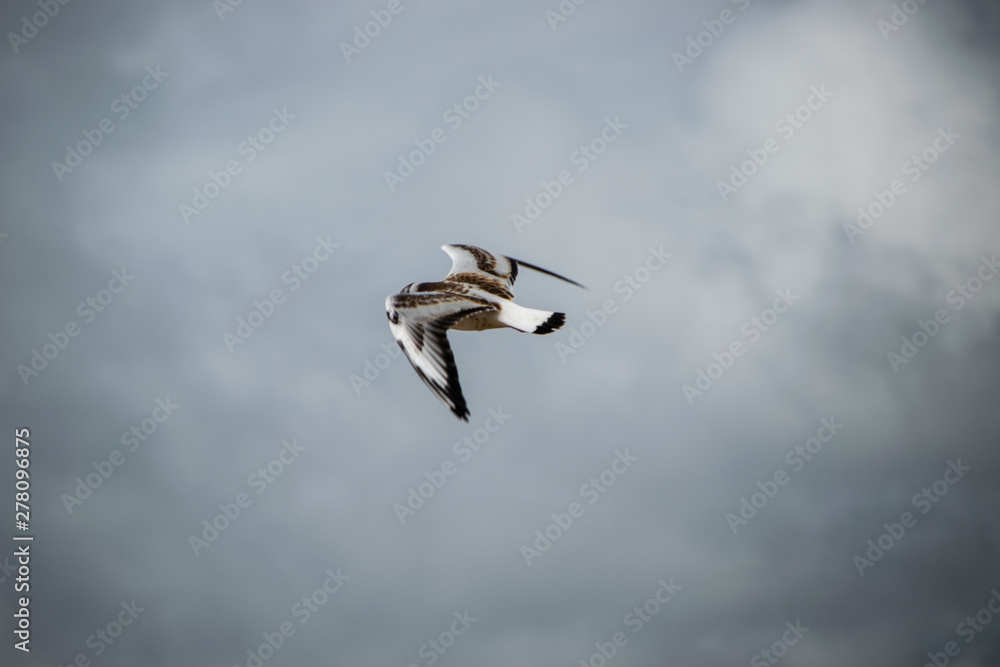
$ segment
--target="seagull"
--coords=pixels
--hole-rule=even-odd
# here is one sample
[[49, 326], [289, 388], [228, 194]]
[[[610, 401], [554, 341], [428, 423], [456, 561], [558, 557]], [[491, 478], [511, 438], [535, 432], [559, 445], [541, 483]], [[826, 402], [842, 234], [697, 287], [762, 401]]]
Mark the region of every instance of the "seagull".
[[445, 245], [441, 248], [452, 258], [452, 268], [441, 282], [410, 283], [386, 299], [386, 310], [390, 328], [397, 342], [420, 377], [458, 418], [467, 422], [470, 413], [460, 386], [456, 364], [447, 337], [447, 330], [478, 331], [508, 327], [526, 333], [547, 334], [559, 329], [565, 322], [565, 313], [526, 308], [514, 303], [511, 290], [521, 265], [586, 289], [583, 285], [546, 269], [507, 256], [494, 254], [471, 245]]

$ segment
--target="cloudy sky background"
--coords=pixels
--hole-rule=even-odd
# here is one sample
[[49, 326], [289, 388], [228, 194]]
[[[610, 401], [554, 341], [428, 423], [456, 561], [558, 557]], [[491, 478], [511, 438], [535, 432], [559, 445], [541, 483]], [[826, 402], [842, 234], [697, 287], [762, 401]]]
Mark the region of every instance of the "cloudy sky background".
[[[890, 2], [586, 3], [553, 29], [545, 14], [558, 3], [409, 2], [350, 64], [339, 46], [387, 3], [243, 3], [221, 17], [208, 1], [153, 8], [121, 2], [67, 4], [15, 52], [7, 36], [0, 65], [2, 95], [0, 258], [2, 428], [30, 427], [32, 435], [32, 653], [13, 651], [11, 560], [2, 561], [3, 654], [24, 665], [66, 665], [81, 655], [99, 665], [241, 665], [285, 621], [296, 630], [265, 664], [428, 665], [428, 644], [465, 611], [476, 620], [435, 663], [443, 665], [578, 665], [623, 631], [613, 665], [751, 665], [776, 644], [783, 665], [921, 665], [952, 640], [960, 651], [950, 665], [991, 665], [1000, 662], [998, 620], [971, 634], [959, 624], [985, 607], [999, 581], [999, 493], [1000, 280], [988, 281], [959, 311], [947, 296], [999, 251], [998, 11], [987, 2], [928, 3], [891, 34], [879, 30], [894, 10]], [[390, 358], [383, 298], [411, 281], [440, 279], [449, 268], [444, 243], [469, 243], [545, 266], [587, 284], [589, 292], [525, 271], [517, 283], [519, 303], [567, 312], [567, 328], [543, 338], [502, 331], [450, 335], [472, 417], [460, 423], [429, 393], [403, 358]], [[771, 137], [780, 149], [725, 202], [715, 185]], [[852, 244], [843, 227], [898, 178], [906, 191]], [[437, 128], [448, 138], [393, 192], [383, 176]], [[78, 167], [58, 179], [52, 165], [106, 117], [116, 126]], [[222, 337], [276, 288], [286, 299], [231, 353]], [[457, 471], [403, 524], [393, 507], [449, 460]], [[781, 470], [789, 480], [735, 535], [726, 516]], [[746, 349], [704, 394], [688, 401], [682, 389], [736, 340]], [[517, 229], [511, 219], [565, 168], [574, 180], [534, 222]], [[910, 361], [893, 370], [887, 357], [941, 308], [950, 318]], [[544, 554], [527, 563], [521, 550], [575, 501], [584, 511]], [[189, 540], [242, 492], [252, 503], [211, 544], [195, 553]], [[186, 222], [179, 209], [234, 159], [241, 170], [205, 209]], [[861, 576], [855, 560], [906, 511], [917, 521]], [[179, 407], [132, 453], [119, 440], [167, 398]], [[844, 427], [799, 471], [785, 457], [832, 418]], [[681, 72], [673, 57], [726, 9], [733, 20]], [[614, 462], [617, 450], [639, 459], [590, 505], [580, 489]], [[36, 377], [18, 371], [72, 320], [80, 331]], [[77, 308], [123, 269], [135, 279], [89, 322]], [[772, 304], [778, 289], [796, 294], [795, 304], [753, 342], [742, 328]], [[64, 498], [117, 449], [122, 465], [69, 512]], [[318, 237], [340, 245], [294, 292], [282, 276], [313, 253]], [[306, 622], [292, 610], [338, 569], [350, 578]], [[968, 469], [925, 514], [912, 499], [958, 460]], [[914, 183], [902, 165], [949, 129], [957, 138]], [[168, 75], [122, 120], [112, 104], [157, 66]], [[774, 125], [806, 102], [813, 86], [833, 93], [790, 138]], [[582, 173], [573, 153], [599, 136], [608, 118], [627, 127]], [[682, 588], [637, 631], [626, 615], [671, 580]], [[276, 109], [295, 116], [251, 162], [239, 146], [270, 123]], [[110, 647], [90, 638], [134, 599], [144, 610]], [[481, 76], [500, 85], [455, 129], [442, 115], [476, 91]], [[467, 461], [452, 446], [485, 426], [491, 410], [511, 415]], [[673, 254], [630, 298], [619, 282], [645, 265], [652, 246]], [[293, 440], [304, 450], [263, 488], [250, 478]], [[3, 33], [19, 31], [39, 6], [20, 0], [2, 9]], [[6, 507], [14, 494], [12, 446], [0, 461]], [[583, 323], [610, 298], [616, 309], [596, 332]], [[581, 327], [592, 334], [573, 354], [559, 353]], [[785, 651], [786, 621], [809, 629]]]

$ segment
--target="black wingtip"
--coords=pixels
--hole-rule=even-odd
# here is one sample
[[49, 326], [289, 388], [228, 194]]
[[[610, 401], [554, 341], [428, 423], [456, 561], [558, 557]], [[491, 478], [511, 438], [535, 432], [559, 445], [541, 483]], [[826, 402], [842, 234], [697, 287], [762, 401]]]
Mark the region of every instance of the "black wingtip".
[[556, 273], [543, 268], [518, 259], [507, 257], [509, 259], [518, 264], [520, 264], [526, 267], [542, 273], [559, 279], [575, 285], [589, 291], [587, 287], [578, 282]]
[[566, 317], [564, 313], [557, 312], [552, 314], [549, 318], [535, 329], [532, 333], [542, 335], [547, 334], [559, 329], [564, 325]]
[[470, 413], [463, 395], [462, 396], [460, 388], [456, 395], [452, 395], [453, 405], [449, 406], [452, 413], [459, 419], [468, 423]]

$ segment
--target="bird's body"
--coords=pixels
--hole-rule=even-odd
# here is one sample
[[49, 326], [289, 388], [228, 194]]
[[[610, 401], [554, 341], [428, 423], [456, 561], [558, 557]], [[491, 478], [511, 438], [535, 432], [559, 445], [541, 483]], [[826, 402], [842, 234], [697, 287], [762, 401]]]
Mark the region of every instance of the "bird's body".
[[519, 264], [581, 286], [574, 281], [536, 266], [501, 255], [495, 255], [477, 247], [465, 245], [446, 245], [441, 248], [453, 259], [452, 269], [442, 281], [409, 284], [386, 300], [387, 315], [393, 335], [418, 374], [432, 390], [459, 418], [467, 421], [469, 413], [458, 379], [457, 369], [446, 335], [448, 329], [479, 331], [508, 327], [525, 333], [546, 334], [561, 328], [565, 321], [565, 314], [526, 308], [514, 303], [511, 289], [517, 276]]

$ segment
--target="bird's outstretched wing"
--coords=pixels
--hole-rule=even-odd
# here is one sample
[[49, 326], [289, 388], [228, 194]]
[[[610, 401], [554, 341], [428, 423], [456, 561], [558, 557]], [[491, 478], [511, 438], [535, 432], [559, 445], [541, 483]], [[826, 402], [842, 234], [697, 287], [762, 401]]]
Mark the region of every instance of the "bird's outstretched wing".
[[478, 312], [498, 309], [495, 305], [481, 300], [440, 292], [424, 292], [420, 293], [402, 293], [390, 296], [386, 299], [386, 309], [392, 333], [417, 373], [433, 392], [461, 419], [468, 421], [469, 411], [460, 386], [456, 364], [446, 336], [447, 330], [466, 317]]
[[442, 246], [443, 250], [452, 258], [453, 264], [451, 270], [445, 280], [456, 278], [461, 281], [461, 274], [476, 274], [494, 281], [502, 282], [507, 289], [511, 288], [516, 280], [519, 265], [535, 270], [586, 289], [582, 284], [548, 270], [526, 262], [502, 255], [496, 255], [474, 246], [456, 244]]

